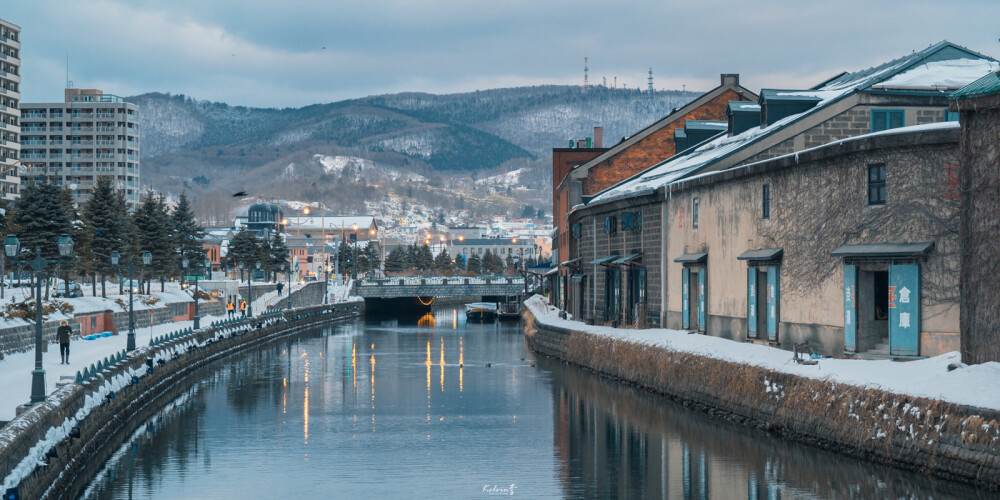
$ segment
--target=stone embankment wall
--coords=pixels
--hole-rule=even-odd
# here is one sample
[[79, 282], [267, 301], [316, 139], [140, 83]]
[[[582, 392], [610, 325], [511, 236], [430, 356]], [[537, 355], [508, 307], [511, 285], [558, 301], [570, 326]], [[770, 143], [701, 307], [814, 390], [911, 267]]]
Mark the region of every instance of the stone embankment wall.
[[87, 402], [87, 398], [100, 397], [98, 391], [105, 380], [112, 380], [135, 369], [144, 370], [147, 357], [163, 356], [166, 364], [154, 366], [152, 372], [123, 387], [111, 398], [105, 396], [76, 427], [79, 431], [78, 437], [69, 436], [54, 444], [48, 453], [44, 465], [38, 465], [15, 486], [21, 498], [76, 498], [120, 444], [161, 407], [188, 389], [190, 379], [196, 377], [213, 362], [241, 350], [263, 345], [323, 322], [358, 317], [363, 311], [363, 302], [291, 309], [268, 319], [278, 319], [275, 324], [258, 329], [250, 329], [251, 322], [257, 322], [258, 317], [240, 324], [246, 327], [245, 333], [219, 339], [174, 357], [169, 356], [180, 345], [194, 338], [200, 343], [215, 337], [218, 328], [204, 328], [190, 336], [132, 352], [126, 361], [81, 384], [70, 384], [54, 392], [46, 402], [35, 405], [0, 430], [0, 480], [9, 476], [27, 456], [40, 452], [37, 446], [51, 438], [51, 429], [66, 425]]
[[525, 307], [524, 314], [526, 339], [534, 350], [637, 385], [716, 415], [787, 438], [865, 459], [964, 481], [995, 489], [1000, 487], [1000, 412], [781, 373], [766, 368], [741, 364], [549, 326], [539, 322]]

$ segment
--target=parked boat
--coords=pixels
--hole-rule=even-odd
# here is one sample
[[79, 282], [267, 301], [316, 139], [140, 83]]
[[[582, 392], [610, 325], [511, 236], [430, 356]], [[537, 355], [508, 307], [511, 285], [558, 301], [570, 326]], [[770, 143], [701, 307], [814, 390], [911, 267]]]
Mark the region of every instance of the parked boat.
[[494, 303], [479, 302], [475, 303], [465, 304], [466, 314], [467, 319], [482, 321], [492, 321], [496, 319], [497, 313], [497, 304]]

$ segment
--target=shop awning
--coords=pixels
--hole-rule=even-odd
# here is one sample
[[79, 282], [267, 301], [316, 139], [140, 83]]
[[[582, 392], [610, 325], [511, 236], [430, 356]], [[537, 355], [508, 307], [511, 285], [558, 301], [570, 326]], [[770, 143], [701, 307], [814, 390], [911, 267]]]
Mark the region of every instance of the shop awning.
[[783, 248], [770, 248], [766, 249], [748, 250], [737, 257], [738, 260], [753, 261], [772, 261], [780, 259], [783, 253]]
[[689, 254], [684, 254], [674, 260], [674, 262], [688, 264], [701, 263], [705, 263], [707, 260], [707, 253], [687, 253]]
[[594, 260], [589, 263], [592, 265], [602, 265], [607, 263], [618, 258], [618, 254], [614, 254], [608, 256], [602, 257]]
[[867, 257], [871, 258], [914, 257], [919, 257], [927, 254], [933, 248], [934, 242], [921, 242], [919, 243], [893, 243], [871, 244], [851, 244], [843, 245], [831, 252], [831, 256], [836, 257]]
[[557, 266], [556, 268], [552, 268], [552, 269], [545, 273], [545, 276], [551, 276], [557, 273], [559, 269]]
[[565, 261], [560, 264], [561, 267], [578, 267], [580, 264], [581, 259], [582, 261], [582, 257], [577, 258]]
[[622, 265], [641, 258], [642, 254], [640, 253], [633, 253], [621, 258], [615, 260], [610, 263], [613, 265]]
[[549, 266], [535, 266], [527, 269], [527, 273], [539, 276], [545, 276], [552, 268]]

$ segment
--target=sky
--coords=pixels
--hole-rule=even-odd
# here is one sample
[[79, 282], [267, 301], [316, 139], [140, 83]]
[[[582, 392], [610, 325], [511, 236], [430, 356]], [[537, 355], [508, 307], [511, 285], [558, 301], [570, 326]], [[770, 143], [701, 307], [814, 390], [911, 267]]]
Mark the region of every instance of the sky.
[[583, 84], [584, 57], [589, 57], [590, 83], [646, 88], [648, 69], [652, 68], [656, 90], [708, 90], [719, 84], [719, 73], [738, 73], [747, 88], [808, 88], [839, 72], [867, 68], [945, 39], [1000, 59], [1000, 2], [993, 0], [840, 0], [836, 2], [699, 0], [605, 1], [506, 0], [490, 2], [465, 0], [0, 0], [0, 18], [22, 27], [22, 101], [29, 102], [61, 101], [69, 56], [69, 77], [76, 88], [96, 88], [121, 96], [161, 91], [231, 104], [264, 107], [294, 107], [372, 95], [410, 91], [447, 93], [526, 85]]

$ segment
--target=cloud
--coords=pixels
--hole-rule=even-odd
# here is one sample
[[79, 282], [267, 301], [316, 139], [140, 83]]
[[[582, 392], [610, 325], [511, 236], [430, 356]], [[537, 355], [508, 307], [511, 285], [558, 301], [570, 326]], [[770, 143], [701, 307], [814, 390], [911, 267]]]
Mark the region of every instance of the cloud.
[[835, 5], [786, 0], [740, 2], [720, 0], [685, 2], [641, 1], [614, 7], [595, 0], [556, 1], [514, 0], [493, 4], [458, 0], [335, 2], [324, 0], [284, 0], [278, 5], [260, 0], [174, 0], [168, 3], [151, 0], [41, 0], [5, 5], [3, 18], [22, 26], [23, 92], [25, 101], [60, 100], [65, 77], [65, 56], [70, 55], [71, 77], [79, 87], [97, 87], [120, 96], [155, 91], [182, 93], [199, 98], [253, 106], [296, 106], [388, 92], [415, 91], [442, 93], [516, 85], [581, 84], [584, 55], [590, 57], [591, 82], [618, 77], [619, 85], [645, 88], [648, 67], [653, 68], [656, 87], [704, 90], [715, 86], [720, 72], [739, 72], [749, 88], [810, 86], [838, 72], [871, 66], [946, 38], [986, 53], [997, 52], [994, 21], [1000, 14], [1000, 5], [963, 0], [946, 6], [925, 0], [874, 2], [846, 0]]

